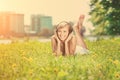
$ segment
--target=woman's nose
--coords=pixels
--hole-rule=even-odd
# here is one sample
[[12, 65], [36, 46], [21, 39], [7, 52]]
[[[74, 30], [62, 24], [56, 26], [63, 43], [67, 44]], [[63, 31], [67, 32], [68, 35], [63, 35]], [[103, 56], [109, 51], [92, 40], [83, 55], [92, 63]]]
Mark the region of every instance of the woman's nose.
[[61, 31], [61, 35], [64, 35], [63, 31], [62, 33]]

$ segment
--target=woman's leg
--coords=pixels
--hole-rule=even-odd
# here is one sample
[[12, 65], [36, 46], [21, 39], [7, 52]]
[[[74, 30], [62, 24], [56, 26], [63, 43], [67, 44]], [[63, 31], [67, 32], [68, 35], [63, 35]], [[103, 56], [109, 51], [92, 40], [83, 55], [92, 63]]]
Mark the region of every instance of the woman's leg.
[[87, 49], [87, 47], [83, 39], [83, 36], [80, 34], [82, 29], [82, 25], [84, 20], [84, 15], [81, 15], [79, 18], [78, 22], [73, 26], [73, 30], [74, 29], [77, 40], [77, 44], [81, 46], [83, 48]]

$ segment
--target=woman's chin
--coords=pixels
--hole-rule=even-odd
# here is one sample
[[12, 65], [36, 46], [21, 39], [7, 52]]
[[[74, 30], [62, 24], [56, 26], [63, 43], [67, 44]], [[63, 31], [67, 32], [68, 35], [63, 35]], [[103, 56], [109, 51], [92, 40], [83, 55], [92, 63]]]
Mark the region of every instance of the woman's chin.
[[65, 41], [65, 39], [60, 39], [61, 41]]
[[67, 39], [59, 39], [63, 42]]

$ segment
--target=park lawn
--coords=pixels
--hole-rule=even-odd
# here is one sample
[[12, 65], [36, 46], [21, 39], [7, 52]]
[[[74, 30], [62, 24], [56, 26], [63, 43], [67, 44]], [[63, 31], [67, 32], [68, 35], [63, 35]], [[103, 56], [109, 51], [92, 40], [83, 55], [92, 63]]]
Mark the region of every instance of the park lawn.
[[118, 38], [114, 38], [105, 40], [104, 39], [90, 42], [91, 41], [86, 40], [86, 43], [91, 53], [86, 55], [80, 55], [64, 57], [62, 56], [56, 57], [52, 55], [51, 45], [50, 42], [29, 41], [21, 42], [16, 42], [9, 44], [0, 44], [0, 80], [120, 80], [120, 39]]

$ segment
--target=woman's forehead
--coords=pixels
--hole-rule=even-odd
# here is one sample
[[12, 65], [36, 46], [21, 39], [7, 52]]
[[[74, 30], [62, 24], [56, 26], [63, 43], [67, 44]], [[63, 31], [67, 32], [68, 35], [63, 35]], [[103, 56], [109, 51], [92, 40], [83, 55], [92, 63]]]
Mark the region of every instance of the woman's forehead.
[[62, 26], [64, 26], [69, 25], [70, 27], [70, 23], [65, 21], [60, 22], [57, 26], [57, 27]]
[[63, 27], [59, 27], [58, 30], [61, 29], [69, 29], [69, 26], [67, 25]]
[[65, 25], [63, 26], [58, 26], [57, 29], [61, 29], [65, 28], [69, 29], [69, 25]]

